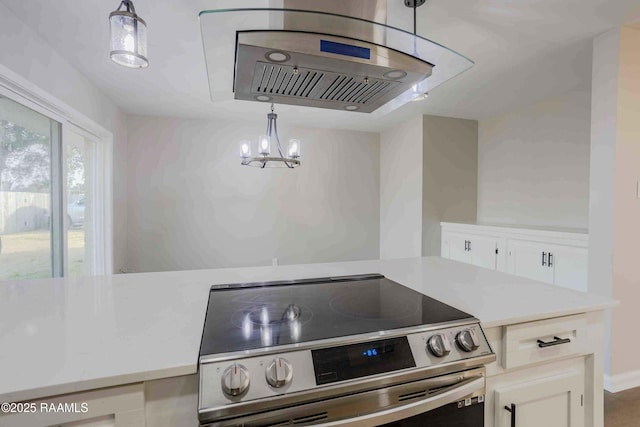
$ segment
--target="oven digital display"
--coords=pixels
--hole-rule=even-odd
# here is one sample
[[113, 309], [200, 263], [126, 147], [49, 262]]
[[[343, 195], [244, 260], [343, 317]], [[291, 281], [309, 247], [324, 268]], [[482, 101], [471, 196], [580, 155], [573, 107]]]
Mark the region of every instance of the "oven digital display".
[[390, 339], [360, 344], [356, 344], [317, 350], [312, 350], [312, 355], [317, 385], [325, 384], [350, 379], [408, 368], [416, 366], [406, 337], [399, 337]]
[[357, 346], [350, 346], [347, 350], [347, 355], [351, 366], [358, 366], [362, 364], [373, 363], [377, 363], [386, 358], [390, 357], [394, 350], [394, 343], [382, 342], [379, 345], [373, 345], [369, 344]]

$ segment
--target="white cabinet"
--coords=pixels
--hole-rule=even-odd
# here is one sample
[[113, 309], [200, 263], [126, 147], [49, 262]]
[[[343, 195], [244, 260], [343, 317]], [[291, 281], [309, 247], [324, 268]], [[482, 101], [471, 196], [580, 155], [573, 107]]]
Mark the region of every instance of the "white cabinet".
[[497, 269], [498, 250], [498, 240], [495, 238], [469, 233], [443, 232], [441, 248], [442, 256], [450, 259], [475, 265], [481, 267], [493, 269]]
[[584, 426], [584, 373], [576, 371], [565, 374], [532, 380], [501, 388], [495, 389], [495, 427], [580, 427]]
[[53, 427], [145, 427], [145, 395], [143, 382], [128, 385], [99, 389], [29, 401], [37, 410], [33, 412], [23, 413], [0, 414], [0, 427], [21, 427], [25, 426], [42, 427], [46, 426]]
[[549, 253], [543, 244], [535, 242], [516, 240], [511, 240], [506, 244], [508, 245], [507, 264], [507, 272], [532, 279], [548, 283], [553, 283], [554, 276], [553, 269], [549, 267], [548, 263]]
[[583, 291], [587, 291], [588, 253], [588, 249], [583, 247], [561, 246], [557, 246], [550, 249], [553, 255], [554, 283], [561, 286]]
[[484, 329], [485, 334], [498, 359], [486, 367], [485, 426], [497, 427], [603, 427], [603, 374], [604, 314], [600, 312], [576, 314]]
[[483, 236], [474, 236], [469, 238], [468, 248], [471, 255], [471, 264], [481, 267], [493, 269], [496, 269], [497, 262], [498, 244], [497, 239]]
[[453, 232], [446, 234], [446, 239], [443, 234], [442, 246], [442, 252], [447, 254], [442, 256], [444, 256], [453, 260], [467, 263], [471, 262], [470, 254], [467, 250], [468, 239], [468, 235]]
[[507, 243], [507, 272], [537, 280], [583, 291], [587, 291], [587, 271], [588, 253], [587, 248], [524, 240], [511, 239]]
[[469, 224], [441, 223], [442, 229], [441, 256], [447, 258], [528, 278], [577, 290], [587, 291], [588, 237], [585, 232], [535, 229]]

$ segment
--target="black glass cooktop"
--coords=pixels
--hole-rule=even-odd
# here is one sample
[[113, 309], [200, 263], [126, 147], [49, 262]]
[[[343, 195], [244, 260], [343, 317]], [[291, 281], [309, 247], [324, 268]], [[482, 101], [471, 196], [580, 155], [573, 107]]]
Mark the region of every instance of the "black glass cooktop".
[[232, 352], [374, 332], [421, 325], [429, 325], [472, 318], [472, 316], [379, 275], [315, 279], [287, 282], [256, 283], [215, 286], [211, 287], [201, 346], [200, 355]]

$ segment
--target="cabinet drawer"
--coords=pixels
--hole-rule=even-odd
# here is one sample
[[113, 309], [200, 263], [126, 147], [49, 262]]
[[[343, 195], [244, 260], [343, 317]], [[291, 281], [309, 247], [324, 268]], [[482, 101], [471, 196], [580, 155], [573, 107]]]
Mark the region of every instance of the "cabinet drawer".
[[502, 361], [504, 369], [509, 369], [551, 360], [581, 353], [585, 347], [587, 320], [584, 314], [575, 315], [527, 323], [505, 326], [503, 333], [503, 356]]

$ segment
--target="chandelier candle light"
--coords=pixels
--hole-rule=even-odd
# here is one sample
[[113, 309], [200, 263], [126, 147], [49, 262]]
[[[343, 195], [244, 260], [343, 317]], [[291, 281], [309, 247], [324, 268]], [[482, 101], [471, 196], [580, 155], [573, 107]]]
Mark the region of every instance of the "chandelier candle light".
[[[123, 0], [116, 11], [112, 12], [109, 16], [111, 37], [111, 49], [110, 56], [113, 61], [120, 65], [131, 68], [144, 68], [148, 67], [147, 52], [147, 29], [145, 21], [136, 14], [132, 0]], [[125, 10], [121, 10], [124, 6]]]
[[[267, 114], [268, 122], [267, 124], [266, 135], [260, 135], [258, 139], [257, 146], [258, 156], [252, 158], [252, 141], [248, 140], [240, 140], [240, 149], [241, 165], [252, 166], [263, 168], [268, 167], [281, 167], [294, 168], [300, 165], [301, 141], [298, 139], [290, 139], [286, 155], [284, 155], [279, 139], [277, 127], [277, 114], [274, 113], [274, 107], [272, 103], [271, 108], [271, 113]], [[271, 143], [275, 140], [277, 155], [271, 156]]]

